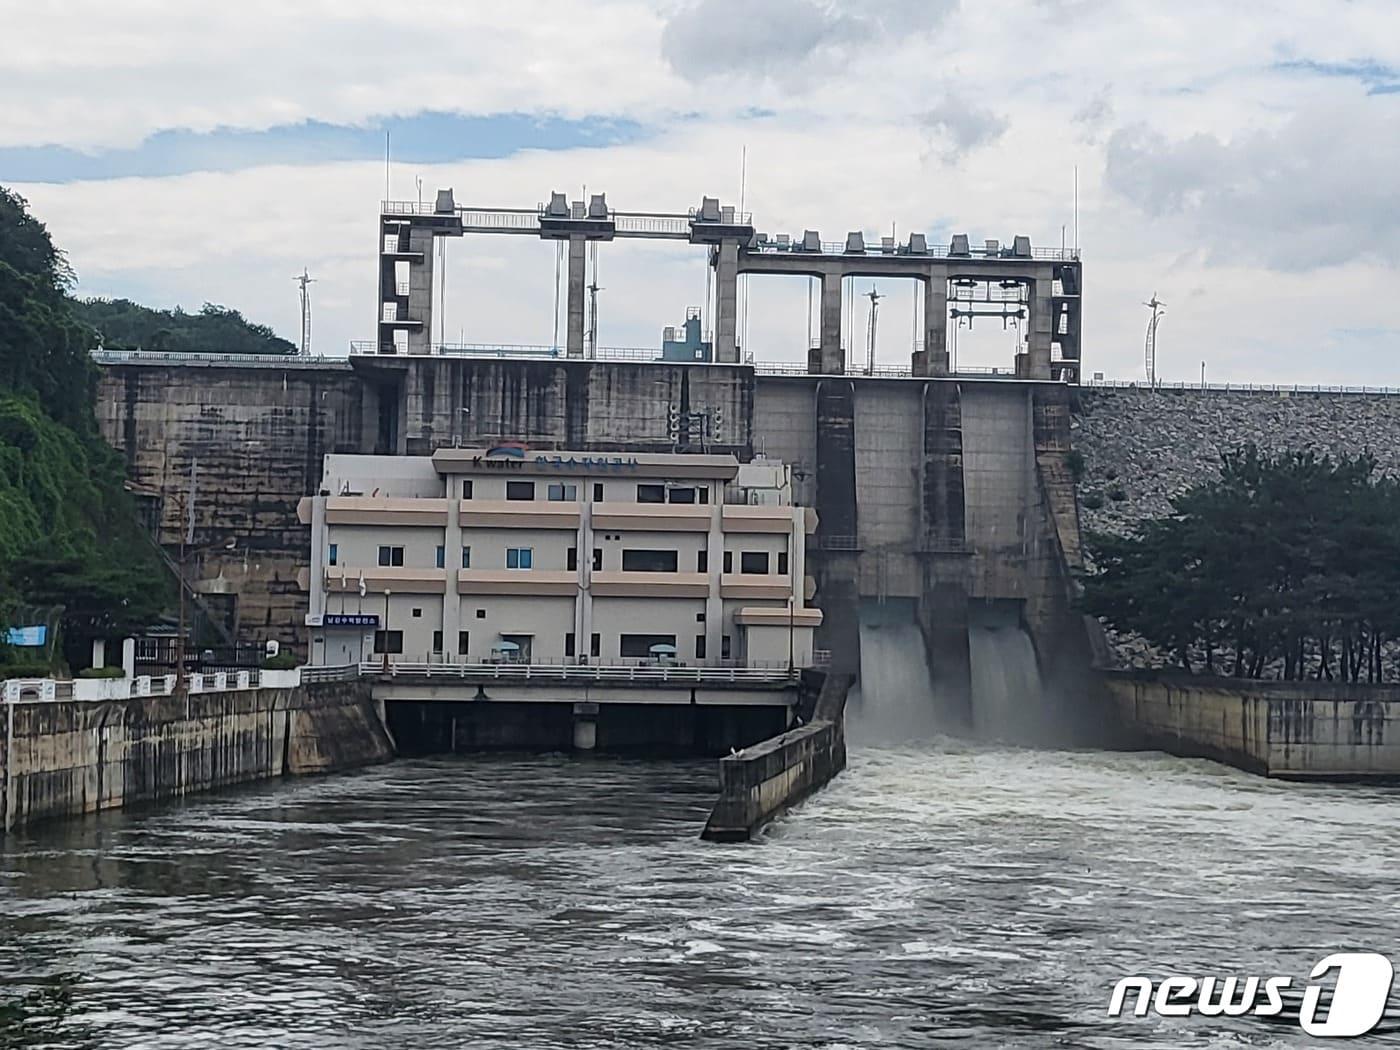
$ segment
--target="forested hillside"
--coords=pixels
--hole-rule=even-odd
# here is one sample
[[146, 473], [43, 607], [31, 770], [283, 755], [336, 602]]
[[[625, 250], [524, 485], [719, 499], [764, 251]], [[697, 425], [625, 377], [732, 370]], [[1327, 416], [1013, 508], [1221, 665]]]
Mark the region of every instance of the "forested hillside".
[[[42, 223], [29, 215], [24, 199], [0, 186], [0, 625], [12, 625], [25, 607], [64, 606], [61, 635], [69, 659], [81, 660], [94, 636], [116, 635], [145, 625], [159, 613], [175, 590], [136, 521], [133, 502], [123, 488], [123, 464], [98, 434], [93, 408], [98, 374], [89, 354], [96, 335], [79, 317], [69, 293], [74, 274]], [[33, 654], [4, 648], [4, 632], [0, 632], [0, 661]]]
[[155, 310], [124, 299], [87, 299], [73, 302], [74, 317], [97, 330], [104, 349], [136, 349], [185, 353], [292, 354], [297, 351], [293, 343], [276, 335], [269, 327], [246, 320], [238, 310], [206, 302], [198, 313], [187, 313], [178, 307], [172, 310]]

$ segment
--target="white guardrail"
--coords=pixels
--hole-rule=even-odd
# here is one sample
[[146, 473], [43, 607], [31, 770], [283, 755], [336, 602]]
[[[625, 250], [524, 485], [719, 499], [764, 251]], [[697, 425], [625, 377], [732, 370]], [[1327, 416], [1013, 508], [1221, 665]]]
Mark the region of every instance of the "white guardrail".
[[633, 665], [589, 665], [555, 664], [390, 662], [386, 667], [384, 663], [366, 661], [359, 666], [360, 674], [384, 677], [412, 677], [478, 679], [513, 681], [602, 682], [644, 682], [689, 684], [780, 684], [796, 680], [799, 669], [758, 667], [704, 667]]
[[[10, 679], [0, 682], [0, 701], [7, 702], [73, 700], [88, 702], [169, 696], [176, 692], [176, 674], [146, 676], [63, 680], [34, 678]], [[255, 675], [250, 671], [188, 674], [188, 690], [190, 694], [261, 688], [293, 688], [302, 682], [301, 668], [281, 670], [261, 670]]]
[[[510, 663], [442, 663], [366, 661], [358, 664], [301, 667], [287, 670], [261, 670], [255, 678], [249, 671], [188, 674], [189, 694], [260, 688], [291, 688], [300, 685], [354, 680], [361, 677], [597, 683], [617, 682], [728, 685], [784, 685], [796, 681], [802, 669], [783, 667], [700, 667], [643, 664], [631, 665], [520, 664]], [[63, 680], [28, 678], [0, 681], [0, 702], [41, 702], [73, 699], [86, 702], [169, 696], [176, 692], [176, 675]]]

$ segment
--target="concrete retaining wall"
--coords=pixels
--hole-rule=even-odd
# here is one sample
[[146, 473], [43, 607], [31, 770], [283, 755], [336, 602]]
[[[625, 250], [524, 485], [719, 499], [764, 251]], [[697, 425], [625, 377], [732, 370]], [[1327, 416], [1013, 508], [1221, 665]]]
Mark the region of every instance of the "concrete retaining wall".
[[1185, 757], [1206, 757], [1267, 776], [1290, 779], [1400, 779], [1400, 687], [1318, 682], [1255, 682], [1226, 678], [1172, 676], [1151, 672], [1110, 672], [1105, 675], [1106, 685], [1128, 733], [1139, 743]]
[[189, 794], [241, 782], [346, 769], [388, 760], [394, 749], [366, 683], [348, 682], [270, 689], [92, 702], [74, 701], [17, 702], [0, 705], [0, 824], [6, 830], [48, 818], [79, 814]]
[[813, 721], [720, 760], [720, 795], [701, 836], [708, 841], [746, 841], [767, 822], [826, 784], [845, 768], [844, 705], [854, 677], [833, 672], [824, 681]]

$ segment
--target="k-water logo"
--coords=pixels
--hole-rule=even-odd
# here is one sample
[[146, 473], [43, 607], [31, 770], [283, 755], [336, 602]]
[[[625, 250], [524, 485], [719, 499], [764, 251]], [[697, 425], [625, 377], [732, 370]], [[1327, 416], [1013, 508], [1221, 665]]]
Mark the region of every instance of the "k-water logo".
[[[1108, 1010], [1109, 1017], [1122, 1017], [1132, 995], [1136, 997], [1130, 1013], [1140, 1018], [1151, 1011], [1161, 1016], [1182, 1017], [1198, 1014], [1208, 1017], [1277, 1016], [1285, 1010], [1284, 992], [1295, 987], [1294, 979], [1286, 976], [1258, 977], [1234, 977], [1170, 975], [1155, 983], [1147, 977], [1129, 977], [1119, 981], [1113, 991]], [[1297, 1021], [1305, 1033], [1322, 1038], [1344, 1038], [1368, 1034], [1381, 1022], [1395, 973], [1389, 959], [1376, 953], [1334, 953], [1320, 960], [1313, 968], [1303, 992]], [[1336, 972], [1329, 1005], [1321, 1004], [1326, 985], [1315, 982]]]

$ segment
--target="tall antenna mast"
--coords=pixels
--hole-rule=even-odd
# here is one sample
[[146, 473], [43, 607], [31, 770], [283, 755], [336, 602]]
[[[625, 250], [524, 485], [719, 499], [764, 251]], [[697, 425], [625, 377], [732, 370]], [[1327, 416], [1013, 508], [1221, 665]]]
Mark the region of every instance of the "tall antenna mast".
[[868, 329], [868, 342], [866, 376], [873, 375], [873, 370], [878, 318], [878, 302], [883, 296], [879, 294], [873, 284], [871, 290], [864, 296], [871, 300]]
[[300, 287], [301, 321], [301, 343], [299, 352], [301, 356], [309, 356], [311, 351], [311, 325], [312, 321], [309, 288], [309, 284], [315, 282], [304, 267], [303, 273], [295, 278]]
[[597, 293], [603, 289], [597, 284], [597, 244], [594, 242], [590, 244], [592, 279], [588, 287], [590, 308], [588, 341], [589, 347], [588, 357], [595, 360], [597, 356], [597, 334], [598, 330], [597, 315]]
[[1149, 386], [1155, 388], [1156, 380], [1155, 364], [1156, 360], [1156, 335], [1165, 304], [1156, 298], [1155, 291], [1150, 300], [1142, 303], [1151, 309], [1152, 313], [1147, 327], [1145, 339], [1145, 365], [1146, 375]]

